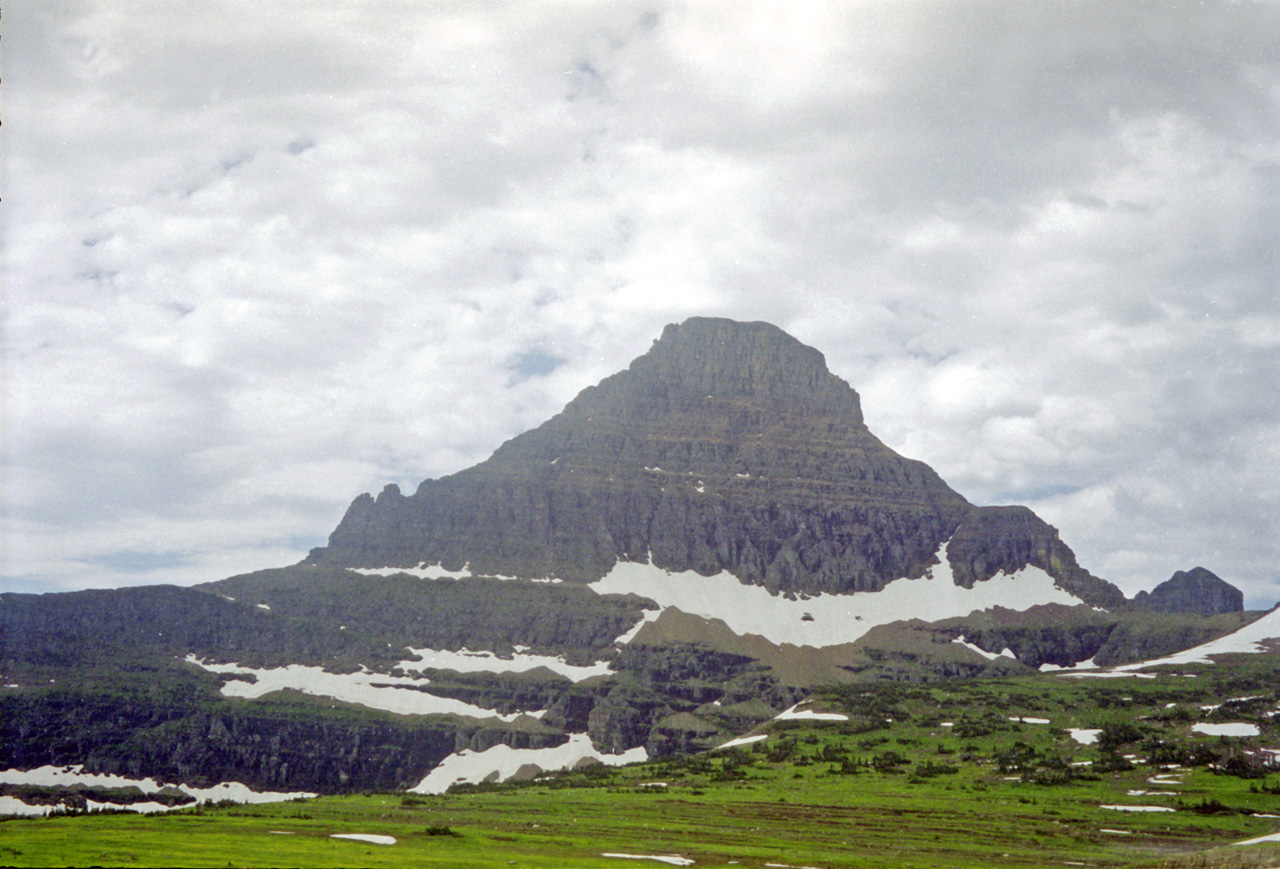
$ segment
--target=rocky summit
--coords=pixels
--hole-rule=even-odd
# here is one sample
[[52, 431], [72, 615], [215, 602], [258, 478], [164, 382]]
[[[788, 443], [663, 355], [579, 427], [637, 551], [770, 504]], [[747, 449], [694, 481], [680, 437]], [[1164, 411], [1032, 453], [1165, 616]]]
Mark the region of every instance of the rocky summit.
[[1179, 571], [1150, 592], [1142, 591], [1133, 600], [1134, 607], [1155, 612], [1176, 613], [1189, 613], [1209, 616], [1243, 611], [1243, 593], [1204, 567], [1196, 567], [1189, 571]]
[[624, 370], [583, 391], [554, 418], [502, 445], [487, 461], [449, 477], [424, 481], [410, 497], [390, 485], [376, 498], [366, 493], [355, 500], [325, 547], [312, 551], [308, 564], [359, 568], [438, 566], [478, 574], [591, 582], [604, 576], [617, 562], [647, 562], [665, 570], [711, 575], [725, 570], [743, 582], [786, 595], [879, 591], [896, 579], [921, 577], [937, 563], [943, 544], [954, 582], [963, 587], [1033, 565], [1048, 573], [1059, 588], [1090, 604], [1107, 607], [1124, 601], [1119, 589], [1081, 569], [1055, 530], [1024, 507], [974, 507], [925, 464], [896, 454], [867, 429], [855, 390], [828, 370], [822, 354], [768, 323], [696, 318], [668, 326], [650, 349]]

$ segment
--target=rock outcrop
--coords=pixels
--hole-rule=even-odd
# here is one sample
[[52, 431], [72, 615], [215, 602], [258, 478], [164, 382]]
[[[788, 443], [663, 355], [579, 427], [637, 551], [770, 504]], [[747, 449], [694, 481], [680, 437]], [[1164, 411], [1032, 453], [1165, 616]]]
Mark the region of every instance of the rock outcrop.
[[1204, 567], [1196, 567], [1189, 571], [1179, 571], [1150, 592], [1142, 591], [1134, 598], [1133, 604], [1136, 608], [1154, 612], [1171, 613], [1187, 613], [1211, 616], [1224, 613], [1239, 612], [1243, 610], [1243, 593]]
[[621, 372], [584, 391], [550, 421], [505, 443], [487, 461], [451, 476], [423, 482], [411, 497], [390, 485], [377, 497], [357, 497], [325, 547], [312, 551], [309, 564], [357, 567], [415, 566], [423, 562], [474, 573], [589, 582], [601, 578], [618, 560], [648, 562], [672, 571], [729, 572], [744, 581], [778, 593], [841, 593], [876, 591], [897, 578], [923, 576], [946, 540], [957, 584], [968, 585], [1031, 565], [1045, 569], [1061, 587], [1092, 604], [1109, 607], [1124, 600], [1118, 589], [1081, 569], [1054, 529], [1024, 508], [975, 508], [926, 465], [896, 454], [866, 429], [857, 392], [827, 369], [823, 355], [769, 324], [697, 318], [667, 328], [647, 353]]

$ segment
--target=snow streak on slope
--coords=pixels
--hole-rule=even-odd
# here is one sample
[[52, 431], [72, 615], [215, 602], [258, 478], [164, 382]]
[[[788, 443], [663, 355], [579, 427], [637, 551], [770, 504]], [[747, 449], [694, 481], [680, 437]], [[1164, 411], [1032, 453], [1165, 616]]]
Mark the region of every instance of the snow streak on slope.
[[[498, 574], [475, 574], [471, 571], [469, 561], [460, 572], [449, 570], [437, 564], [431, 565], [421, 561], [417, 567], [347, 568], [352, 571], [364, 575], [389, 576], [404, 574], [430, 580], [443, 579], [462, 580], [476, 578], [485, 578], [514, 581], [520, 578]], [[536, 578], [522, 581], [549, 584], [561, 584], [563, 580], [556, 578]]]
[[317, 667], [297, 665], [266, 669], [249, 668], [234, 664], [208, 664], [190, 654], [185, 660], [212, 672], [255, 676], [255, 681], [231, 680], [222, 686], [221, 693], [226, 696], [257, 698], [269, 693], [288, 689], [400, 714], [454, 714], [479, 718], [496, 718], [508, 723], [526, 713], [503, 714], [450, 698], [436, 696], [416, 689], [429, 683], [426, 679], [385, 675], [364, 670], [349, 674], [334, 674]]
[[998, 658], [1003, 657], [1016, 660], [1014, 653], [1007, 647], [999, 653], [994, 653], [988, 652], [977, 646], [966, 641], [964, 634], [952, 641], [952, 642], [963, 646], [989, 660], [994, 660]]
[[997, 606], [1018, 610], [1049, 603], [1076, 605], [1082, 601], [1055, 586], [1053, 578], [1039, 568], [1029, 566], [1012, 575], [1001, 573], [968, 589], [955, 585], [947, 558], [945, 542], [937, 554], [939, 561], [922, 579], [897, 579], [880, 591], [842, 595], [821, 594], [805, 599], [792, 600], [772, 595], [762, 587], [746, 585], [725, 571], [708, 577], [690, 571], [674, 573], [644, 563], [618, 562], [605, 577], [589, 586], [598, 593], [637, 594], [689, 614], [724, 621], [734, 633], [759, 635], [776, 644], [820, 647], [853, 642], [877, 625], [916, 617], [931, 622]]
[[[82, 765], [66, 766], [46, 766], [28, 770], [10, 769], [0, 772], [0, 784], [41, 786], [46, 787], [85, 785], [91, 787], [114, 788], [136, 787], [148, 794], [154, 794], [167, 787], [176, 787], [199, 803], [227, 800], [244, 804], [276, 802], [315, 797], [315, 792], [271, 792], [257, 791], [239, 782], [227, 782], [204, 788], [183, 784], [174, 785], [151, 778], [136, 779], [112, 774], [86, 773]], [[64, 810], [61, 806], [30, 806], [13, 797], [12, 802], [0, 805], [3, 813], [33, 815], [41, 815]], [[90, 802], [91, 806], [128, 809], [135, 812], [146, 813], [189, 807], [193, 803], [171, 806], [156, 802], [143, 802], [125, 805]]]
[[495, 774], [498, 781], [506, 780], [527, 764], [533, 764], [543, 770], [567, 769], [584, 758], [594, 758], [607, 765], [620, 765], [648, 760], [648, 754], [642, 746], [617, 755], [603, 754], [595, 750], [587, 734], [570, 734], [568, 742], [554, 748], [536, 749], [515, 749], [501, 743], [482, 752], [467, 750], [451, 755], [439, 763], [412, 791], [419, 793], [444, 793], [451, 785], [459, 783], [478, 783]]
[[1117, 672], [1126, 672], [1161, 665], [1184, 665], [1198, 663], [1212, 663], [1212, 656], [1233, 653], [1255, 654], [1265, 652], [1265, 648], [1261, 645], [1264, 641], [1280, 639], [1280, 607], [1231, 634], [1164, 658], [1112, 668]]
[[598, 662], [589, 666], [571, 665], [562, 657], [541, 656], [517, 652], [510, 658], [501, 658], [491, 651], [471, 652], [465, 649], [456, 652], [444, 650], [420, 649], [408, 648], [409, 652], [421, 660], [403, 661], [397, 666], [406, 671], [419, 672], [428, 669], [442, 669], [460, 672], [485, 672], [489, 673], [526, 672], [540, 668], [545, 668], [576, 682], [595, 676], [607, 675], [610, 671], [609, 662]]

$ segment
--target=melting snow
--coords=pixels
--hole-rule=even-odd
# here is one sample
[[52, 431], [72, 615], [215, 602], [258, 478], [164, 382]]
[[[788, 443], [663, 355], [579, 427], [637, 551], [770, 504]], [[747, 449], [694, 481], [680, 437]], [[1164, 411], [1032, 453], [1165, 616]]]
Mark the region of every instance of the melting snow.
[[351, 833], [353, 834], [331, 834], [330, 838], [353, 840], [374, 844], [385, 845], [395, 845], [397, 840], [394, 837], [385, 835]]
[[[689, 614], [723, 621], [734, 633], [759, 635], [775, 643], [817, 647], [853, 642], [877, 625], [912, 617], [931, 622], [997, 606], [1020, 610], [1044, 603], [1079, 604], [1079, 600], [1054, 585], [1053, 579], [1041, 569], [1031, 566], [1012, 575], [1000, 574], [969, 589], [954, 585], [944, 543], [938, 554], [940, 561], [923, 579], [898, 579], [879, 591], [843, 595], [820, 594], [803, 601], [775, 597], [762, 587], [745, 585], [725, 571], [705, 578], [692, 570], [675, 574], [645, 563], [618, 562], [607, 576], [589, 586], [599, 593], [634, 593]], [[813, 619], [802, 619], [807, 612]]]
[[567, 769], [585, 757], [594, 758], [607, 765], [620, 765], [648, 760], [648, 754], [642, 746], [616, 755], [599, 753], [593, 748], [588, 734], [571, 734], [567, 743], [553, 748], [537, 749], [514, 749], [504, 744], [494, 746], [482, 752], [467, 750], [448, 756], [427, 775], [412, 791], [420, 793], [442, 794], [452, 785], [458, 783], [480, 783], [496, 771], [499, 781], [508, 779], [526, 764], [535, 764], [544, 770]]
[[654, 621], [661, 615], [662, 609], [645, 610], [641, 619], [628, 631], [621, 636], [615, 641], [615, 645], [621, 646], [626, 645], [632, 641], [646, 623]]
[[1233, 843], [1235, 846], [1244, 846], [1274, 841], [1280, 841], [1280, 832], [1278, 832], [1251, 839]]
[[1097, 666], [1093, 658], [1078, 662], [1069, 667], [1064, 667], [1047, 662], [1039, 665], [1038, 670], [1042, 672], [1048, 672], [1086, 670], [1096, 669]]
[[531, 655], [518, 652], [508, 659], [501, 658], [489, 651], [472, 652], [465, 649], [456, 652], [443, 650], [409, 648], [409, 652], [422, 660], [400, 662], [399, 667], [404, 670], [420, 672], [428, 668], [445, 669], [460, 672], [525, 672], [540, 668], [546, 668], [575, 682], [609, 673], [609, 662], [598, 662], [589, 666], [571, 665], [562, 657]]
[[1125, 671], [1126, 672], [1108, 671], [1094, 671], [1078, 672], [1070, 670], [1064, 670], [1057, 673], [1057, 675], [1070, 678], [1119, 678], [1128, 677], [1144, 679], [1151, 679], [1155, 678], [1155, 674], [1142, 673]]
[[966, 641], [963, 634], [952, 641], [952, 642], [963, 646], [989, 660], [994, 660], [1002, 657], [1016, 660], [1015, 654], [1007, 647], [999, 653], [992, 653], [985, 650], [976, 645]]
[[804, 704], [797, 704], [778, 715], [774, 720], [807, 720], [830, 721], [849, 721], [848, 716], [840, 713], [825, 713], [806, 710], [799, 710], [799, 706]]
[[1101, 805], [1100, 808], [1104, 809], [1129, 812], [1175, 812], [1174, 808], [1158, 806], [1109, 805]]
[[1029, 724], [1047, 725], [1051, 723], [1050, 719], [1031, 717], [1009, 716], [1009, 720]]
[[524, 713], [503, 714], [454, 699], [432, 695], [413, 688], [428, 684], [427, 679], [386, 675], [365, 670], [349, 674], [334, 674], [317, 667], [293, 665], [278, 668], [258, 669], [232, 664], [213, 664], [204, 662], [193, 655], [187, 655], [187, 661], [215, 673], [253, 675], [257, 681], [230, 680], [222, 686], [221, 693], [225, 696], [256, 698], [272, 692], [289, 689], [400, 714], [453, 714], [482, 718], [496, 718], [510, 723]]
[[768, 734], [756, 734], [747, 736], [739, 737], [717, 746], [715, 750], [735, 747], [750, 744], [764, 740], [768, 738]]
[[619, 853], [604, 853], [600, 856], [607, 858], [631, 859], [640, 860], [649, 860], [679, 866], [685, 866], [692, 865], [695, 861], [691, 859], [677, 856], [649, 855], [635, 855]]
[[1091, 745], [1096, 743], [1101, 731], [1100, 729], [1070, 729], [1069, 732], [1073, 740], [1083, 745]]
[[1260, 730], [1256, 725], [1245, 723], [1197, 723], [1192, 726], [1193, 732], [1214, 736], [1243, 737], [1260, 736]]
[[[68, 786], [79, 784], [107, 788], [136, 787], [147, 793], [154, 793], [173, 785], [150, 778], [137, 779], [111, 774], [85, 773], [82, 765], [66, 766], [47, 765], [29, 770], [8, 769], [0, 773], [0, 783], [15, 785], [30, 785], [47, 787]], [[205, 788], [182, 784], [175, 786], [198, 803], [227, 800], [244, 804], [268, 803], [315, 797], [315, 792], [279, 792], [257, 791], [239, 782], [227, 782]], [[11, 797], [0, 797], [0, 814], [42, 815], [63, 810], [61, 806], [32, 806]], [[141, 813], [161, 812], [192, 805], [169, 806], [155, 802], [145, 802], [123, 805], [86, 800], [90, 808], [122, 808]]]
[[1233, 653], [1255, 654], [1266, 651], [1262, 643], [1267, 640], [1280, 639], [1280, 609], [1276, 609], [1254, 622], [1228, 635], [1168, 657], [1114, 668], [1118, 671], [1128, 671], [1160, 665], [1183, 665], [1199, 663], [1212, 663], [1212, 656]]
[[[511, 581], [521, 579], [517, 577], [494, 574], [477, 574], [471, 571], [469, 562], [459, 571], [448, 570], [438, 564], [430, 565], [421, 561], [417, 567], [349, 568], [348, 569], [364, 575], [388, 576], [405, 574], [429, 580], [446, 579], [464, 580], [480, 577]], [[535, 578], [527, 581], [548, 584], [561, 584], [563, 580], [556, 578]]]

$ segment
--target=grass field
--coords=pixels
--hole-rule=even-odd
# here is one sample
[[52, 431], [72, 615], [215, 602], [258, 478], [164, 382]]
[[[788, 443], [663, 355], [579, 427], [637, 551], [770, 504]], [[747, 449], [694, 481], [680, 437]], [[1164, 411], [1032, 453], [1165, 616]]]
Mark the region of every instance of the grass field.
[[[1265, 657], [1233, 663], [1187, 668], [1152, 679], [1079, 680], [1045, 676], [916, 687], [890, 684], [844, 687], [820, 693], [808, 708], [843, 714], [847, 720], [778, 720], [758, 731], [767, 738], [742, 747], [622, 768], [595, 767], [520, 784], [470, 786], [443, 795], [371, 794], [256, 806], [208, 807], [147, 816], [108, 814], [13, 820], [0, 824], [0, 865], [344, 866], [549, 867], [665, 865], [607, 854], [668, 858], [669, 865], [768, 867], [1280, 866], [1280, 842], [1241, 846], [1234, 843], [1280, 832], [1280, 773], [1264, 766], [1266, 748], [1280, 748], [1278, 679]], [[1215, 722], [1253, 725], [1258, 736], [1228, 738], [1202, 735], [1192, 725]], [[395, 837], [392, 846], [331, 837], [338, 833]]]

